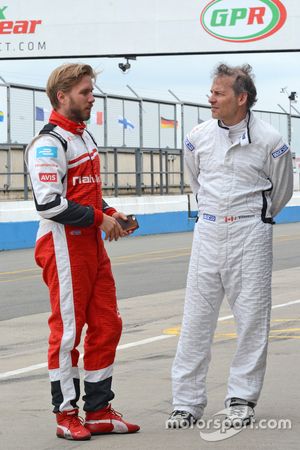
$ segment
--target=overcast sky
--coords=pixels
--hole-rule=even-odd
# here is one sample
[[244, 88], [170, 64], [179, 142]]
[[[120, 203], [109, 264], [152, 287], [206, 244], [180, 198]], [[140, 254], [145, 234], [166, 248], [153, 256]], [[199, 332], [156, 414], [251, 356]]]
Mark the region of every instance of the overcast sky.
[[[211, 72], [218, 62], [224, 62], [235, 65], [246, 63], [250, 63], [256, 76], [256, 83], [258, 95], [257, 109], [279, 111], [278, 102], [288, 111], [289, 102], [286, 94], [280, 93], [281, 88], [286, 87], [289, 93], [293, 91], [299, 92], [299, 102], [294, 106], [300, 110], [300, 62], [299, 53], [267, 53], [263, 54], [199, 55], [187, 56], [140, 57], [135, 61], [130, 61], [132, 67], [127, 74], [123, 74], [117, 64], [126, 60], [119, 58], [100, 58], [89, 59], [81, 58], [80, 62], [89, 63], [100, 73], [97, 80], [97, 85], [105, 92], [113, 94], [133, 95], [125, 85], [130, 85], [140, 96], [161, 99], [175, 100], [168, 92], [170, 88], [182, 101], [192, 101], [206, 104], [211, 82]], [[38, 60], [0, 61], [0, 75], [8, 82], [13, 82], [44, 87], [51, 71], [62, 63], [80, 61], [68, 59], [58, 60]]]

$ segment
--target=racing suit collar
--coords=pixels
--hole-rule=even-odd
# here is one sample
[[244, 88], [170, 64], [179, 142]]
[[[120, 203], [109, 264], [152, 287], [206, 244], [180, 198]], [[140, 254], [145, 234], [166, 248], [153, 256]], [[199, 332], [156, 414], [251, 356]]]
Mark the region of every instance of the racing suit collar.
[[64, 116], [57, 112], [57, 111], [53, 110], [51, 113], [49, 120], [50, 123], [57, 125], [66, 130], [69, 131], [74, 134], [78, 135], [82, 135], [85, 128], [86, 128], [86, 124], [83, 122], [75, 122], [68, 119]]
[[[241, 138], [240, 139], [240, 145], [243, 146], [247, 145], [251, 143], [250, 130], [249, 126], [250, 122], [250, 119], [252, 119], [252, 114], [250, 110], [247, 113], [247, 115], [243, 121], [246, 120], [246, 129], [242, 134]], [[227, 132], [228, 134], [231, 127], [226, 126], [221, 120], [218, 120], [218, 126], [223, 129], [226, 130], [226, 134]], [[238, 125], [240, 124], [235, 124], [234, 127]]]

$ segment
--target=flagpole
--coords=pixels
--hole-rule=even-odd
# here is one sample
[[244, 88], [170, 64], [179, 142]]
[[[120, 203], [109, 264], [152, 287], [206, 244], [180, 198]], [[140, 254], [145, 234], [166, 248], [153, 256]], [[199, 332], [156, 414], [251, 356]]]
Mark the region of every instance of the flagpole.
[[183, 155], [184, 143], [184, 104], [181, 99], [174, 93], [169, 88], [168, 91], [177, 101], [180, 105], [181, 109], [181, 142], [180, 163], [180, 173], [181, 171], [180, 178], [180, 184], [181, 194], [185, 193], [184, 192], [184, 159]]
[[140, 139], [140, 148], [144, 147], [143, 146], [143, 100], [128, 83], [126, 86], [137, 98], [139, 102], [139, 121]]
[[36, 133], [35, 131], [36, 115], [36, 108], [35, 95], [35, 91], [32, 91], [33, 110], [33, 135], [34, 137]]
[[105, 96], [107, 95], [95, 82], [94, 85], [100, 92], [102, 94]]

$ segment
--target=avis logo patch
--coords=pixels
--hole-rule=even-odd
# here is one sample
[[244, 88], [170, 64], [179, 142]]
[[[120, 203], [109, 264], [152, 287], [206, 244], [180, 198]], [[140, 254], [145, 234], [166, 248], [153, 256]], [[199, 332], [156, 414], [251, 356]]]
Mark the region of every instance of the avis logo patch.
[[58, 148], [53, 146], [43, 146], [41, 147], [37, 147], [36, 152], [36, 157], [39, 158], [46, 157], [50, 157], [57, 158], [57, 156]]
[[191, 151], [193, 151], [195, 149], [194, 145], [190, 142], [188, 138], [185, 138], [185, 139], [184, 143], [187, 148]]
[[285, 143], [282, 147], [273, 152], [272, 153], [273, 158], [277, 158], [282, 156], [284, 154], [289, 150], [289, 148]]
[[39, 180], [42, 182], [57, 182], [57, 173], [39, 173]]

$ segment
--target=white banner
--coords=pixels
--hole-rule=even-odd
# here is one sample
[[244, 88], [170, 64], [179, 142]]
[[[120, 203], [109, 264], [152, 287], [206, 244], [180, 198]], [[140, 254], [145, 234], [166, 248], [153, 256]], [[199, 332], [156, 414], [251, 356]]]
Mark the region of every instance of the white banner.
[[147, 55], [266, 51], [300, 50], [300, 0], [201, 0], [85, 0], [84, 2], [72, 0], [53, 0], [49, 2], [38, 0], [9, 0], [0, 4], [0, 59], [106, 56]]

